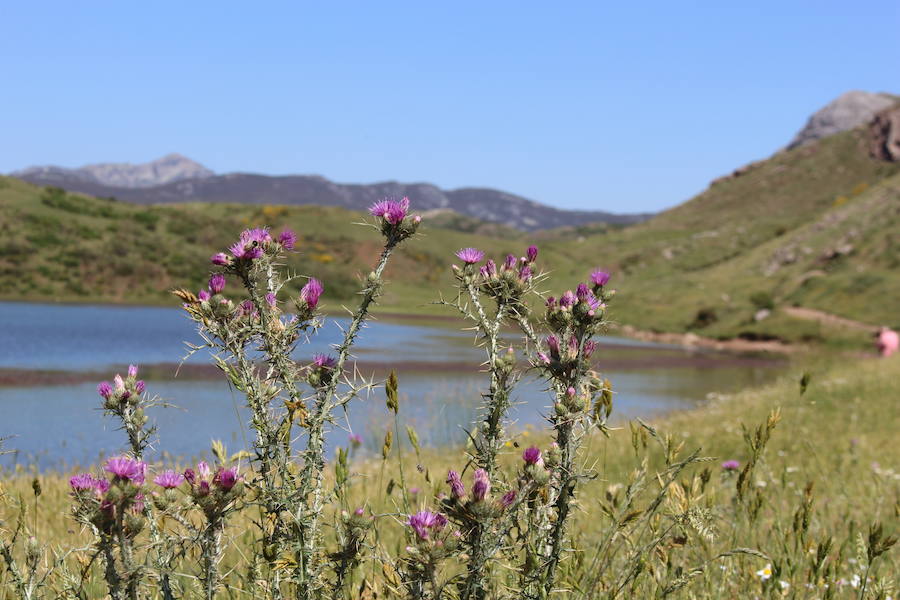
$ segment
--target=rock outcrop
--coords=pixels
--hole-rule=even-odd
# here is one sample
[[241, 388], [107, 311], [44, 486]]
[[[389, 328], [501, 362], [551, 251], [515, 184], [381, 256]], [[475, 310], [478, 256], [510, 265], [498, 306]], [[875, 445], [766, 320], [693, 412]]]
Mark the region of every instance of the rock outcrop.
[[900, 162], [900, 105], [876, 114], [869, 127], [869, 151], [871, 156], [876, 159], [893, 162]]
[[106, 186], [126, 188], [147, 188], [190, 179], [201, 179], [214, 176], [214, 172], [194, 161], [177, 153], [173, 153], [156, 160], [144, 164], [116, 163], [108, 163], [89, 165], [75, 169], [70, 169], [54, 166], [42, 166], [32, 167], [10, 174], [23, 179], [40, 179], [47, 183], [58, 182], [62, 187], [68, 181], [81, 181]]
[[889, 94], [858, 91], [851, 91], [843, 94], [811, 116], [804, 127], [797, 134], [786, 148], [791, 149], [843, 131], [849, 130], [869, 122], [878, 113], [897, 103], [900, 99]]

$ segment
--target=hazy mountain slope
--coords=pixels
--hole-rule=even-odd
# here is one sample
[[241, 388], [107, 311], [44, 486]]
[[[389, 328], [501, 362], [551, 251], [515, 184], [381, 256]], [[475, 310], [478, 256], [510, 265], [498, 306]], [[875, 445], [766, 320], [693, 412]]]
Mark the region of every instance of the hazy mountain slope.
[[[387, 182], [368, 184], [338, 184], [318, 176], [272, 176], [240, 173], [190, 178], [178, 178], [156, 185], [111, 185], [89, 173], [52, 167], [41, 167], [22, 170], [13, 175], [23, 180], [40, 185], [53, 185], [72, 191], [99, 197], [112, 197], [132, 203], [144, 204], [199, 202], [269, 205], [307, 205], [336, 206], [362, 211], [384, 196], [413, 197], [422, 210], [452, 210], [463, 215], [521, 230], [528, 231], [594, 222], [625, 224], [646, 220], [651, 215], [643, 214], [620, 215], [601, 211], [569, 211], [538, 203], [516, 195], [485, 188], [467, 188], [445, 191], [431, 184]], [[139, 176], [132, 174], [132, 181]]]
[[44, 184], [54, 183], [65, 188], [67, 184], [90, 183], [100, 186], [131, 188], [150, 187], [188, 179], [200, 179], [215, 175], [212, 171], [200, 164], [177, 153], [173, 153], [151, 162], [136, 165], [128, 163], [109, 163], [88, 165], [75, 169], [52, 166], [31, 167], [10, 174], [26, 180], [39, 181]]

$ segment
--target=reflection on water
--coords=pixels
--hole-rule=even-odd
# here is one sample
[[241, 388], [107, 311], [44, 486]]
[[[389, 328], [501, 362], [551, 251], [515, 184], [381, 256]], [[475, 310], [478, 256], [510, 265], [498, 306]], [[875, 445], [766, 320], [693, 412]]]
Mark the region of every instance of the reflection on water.
[[[38, 305], [9, 303], [0, 306], [0, 368], [43, 369], [113, 373], [131, 361], [143, 364], [174, 362], [184, 353], [183, 340], [197, 340], [190, 324], [177, 309]], [[487, 385], [486, 377], [475, 368], [459, 371], [445, 369], [448, 364], [477, 364], [482, 358], [481, 350], [472, 347], [471, 333], [397, 323], [376, 322], [362, 333], [357, 354], [361, 361], [371, 361], [368, 372], [382, 379], [393, 365], [400, 374], [401, 418], [416, 429], [423, 444], [438, 445], [462, 442], [476, 416], [480, 395]], [[612, 381], [615, 389], [615, 416], [631, 417], [690, 407], [711, 392], [726, 392], [772, 380], [780, 370], [760, 361], [735, 361], [732, 357], [607, 338], [598, 354], [598, 365]], [[0, 457], [0, 464], [36, 462], [43, 467], [94, 463], [100, 455], [123, 450], [123, 435], [112, 420], [101, 415], [95, 383], [0, 387], [0, 437], [16, 436], [5, 444], [17, 454]], [[232, 449], [246, 447], [253, 434], [246, 429], [247, 416], [242, 396], [220, 381], [166, 379], [148, 382], [148, 390], [174, 406], [154, 408], [149, 414], [159, 427], [156, 457], [161, 449], [171, 456], [186, 458], [205, 454], [212, 439], [221, 439]], [[345, 445], [349, 430], [361, 435], [368, 450], [376, 452], [392, 419], [385, 408], [383, 388], [355, 403], [330, 434], [329, 445]], [[525, 378], [517, 389], [510, 417], [515, 428], [541, 424], [550, 398], [538, 382]], [[337, 341], [341, 331], [329, 322], [312, 345], [302, 347], [297, 355], [307, 357]], [[191, 362], [202, 364], [207, 357], [195, 356]], [[404, 368], [411, 360], [418, 364], [417, 369]], [[174, 374], [174, 365], [163, 370]]]

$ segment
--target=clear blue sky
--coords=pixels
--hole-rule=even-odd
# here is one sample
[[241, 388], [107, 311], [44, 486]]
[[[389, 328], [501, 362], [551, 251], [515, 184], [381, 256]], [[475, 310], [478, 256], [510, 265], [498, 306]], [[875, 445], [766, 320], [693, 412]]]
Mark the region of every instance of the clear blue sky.
[[446, 188], [469, 186], [496, 187], [561, 207], [633, 211], [656, 210], [679, 203], [705, 188], [708, 181], [749, 161], [765, 157], [784, 145], [813, 111], [848, 89], [900, 92], [900, 3], [895, 0], [843, 2], [427, 2], [213, 2], [2, 2], [0, 10], [0, 173], [35, 164], [74, 166], [96, 162], [141, 162], [178, 151], [220, 172], [317, 173], [340, 182], [429, 181]]

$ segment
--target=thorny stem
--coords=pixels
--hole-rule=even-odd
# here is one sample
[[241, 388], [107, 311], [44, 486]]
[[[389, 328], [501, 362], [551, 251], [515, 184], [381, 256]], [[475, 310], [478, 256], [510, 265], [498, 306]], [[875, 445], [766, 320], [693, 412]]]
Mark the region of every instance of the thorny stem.
[[202, 544], [203, 578], [205, 595], [207, 600], [213, 600], [219, 583], [218, 561], [221, 550], [221, 538], [224, 526], [223, 518], [216, 516], [210, 520], [203, 534]]

